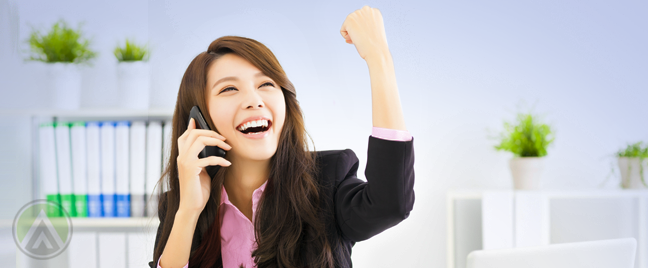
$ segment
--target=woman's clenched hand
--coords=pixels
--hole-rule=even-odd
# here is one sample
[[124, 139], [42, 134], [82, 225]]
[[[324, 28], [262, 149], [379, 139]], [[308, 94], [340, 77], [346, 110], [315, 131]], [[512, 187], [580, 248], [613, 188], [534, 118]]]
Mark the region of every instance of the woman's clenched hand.
[[388, 52], [388, 46], [381, 12], [376, 8], [372, 8], [366, 5], [360, 9], [355, 11], [347, 16], [341, 28], [340, 32], [347, 43], [354, 44], [361, 57], [366, 60], [370, 57], [375, 57], [381, 54]]

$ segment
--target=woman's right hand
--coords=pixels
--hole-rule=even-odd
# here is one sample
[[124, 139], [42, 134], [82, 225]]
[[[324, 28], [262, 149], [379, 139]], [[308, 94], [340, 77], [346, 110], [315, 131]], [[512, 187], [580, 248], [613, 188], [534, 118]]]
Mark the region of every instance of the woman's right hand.
[[203, 150], [205, 146], [217, 146], [225, 150], [230, 150], [231, 146], [224, 142], [225, 138], [214, 131], [203, 129], [196, 129], [194, 119], [192, 118], [186, 131], [177, 139], [179, 155], [177, 159], [180, 193], [179, 212], [180, 210], [198, 215], [202, 212], [209, 198], [211, 190], [211, 179], [207, 173], [205, 167], [211, 165], [230, 166], [232, 163], [221, 157], [215, 156], [211, 156], [204, 158], [198, 158], [198, 154]]

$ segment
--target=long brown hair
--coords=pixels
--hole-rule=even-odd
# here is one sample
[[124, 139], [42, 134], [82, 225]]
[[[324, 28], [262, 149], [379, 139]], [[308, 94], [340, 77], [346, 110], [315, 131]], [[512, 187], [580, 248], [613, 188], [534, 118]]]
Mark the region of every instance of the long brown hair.
[[[176, 159], [178, 155], [177, 139], [186, 131], [190, 109], [197, 104], [202, 111], [208, 111], [206, 101], [208, 68], [220, 57], [229, 53], [234, 53], [250, 62], [279, 85], [284, 95], [286, 110], [286, 119], [280, 135], [277, 151], [271, 158], [269, 179], [256, 211], [255, 234], [258, 247], [252, 254], [258, 267], [333, 267], [334, 262], [331, 247], [325, 233], [325, 227], [321, 213], [319, 187], [316, 175], [317, 168], [314, 154], [308, 151], [307, 137], [302, 112], [296, 97], [296, 91], [273, 53], [263, 44], [253, 39], [236, 36], [223, 36], [212, 42], [206, 51], [199, 54], [192, 60], [182, 78], [173, 117], [172, 146], [168, 163], [158, 184], [167, 182], [169, 187], [164, 208], [161, 199], [159, 203], [159, 209], [167, 209], [159, 241], [155, 248], [154, 260], [158, 260], [168, 240], [179, 204], [179, 185]], [[190, 267], [222, 267], [221, 257], [219, 208], [222, 185], [228, 168], [221, 168], [212, 180], [212, 187], [210, 197], [198, 220], [191, 248], [189, 263]], [[208, 112], [203, 112], [204, 117], [211, 129], [216, 129]], [[163, 189], [159, 187], [160, 198], [162, 199]]]

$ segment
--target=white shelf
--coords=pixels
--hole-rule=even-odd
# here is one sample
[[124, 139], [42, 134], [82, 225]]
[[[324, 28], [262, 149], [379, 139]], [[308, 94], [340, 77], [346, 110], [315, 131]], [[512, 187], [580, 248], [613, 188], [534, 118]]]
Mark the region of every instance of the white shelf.
[[635, 237], [638, 241], [636, 268], [648, 268], [648, 213], [648, 189], [611, 189], [609, 190], [551, 190], [547, 191], [481, 190], [448, 191], [447, 196], [447, 268], [463, 268], [468, 253], [474, 250], [508, 248], [545, 245], [556, 243], [575, 242], [616, 238]]

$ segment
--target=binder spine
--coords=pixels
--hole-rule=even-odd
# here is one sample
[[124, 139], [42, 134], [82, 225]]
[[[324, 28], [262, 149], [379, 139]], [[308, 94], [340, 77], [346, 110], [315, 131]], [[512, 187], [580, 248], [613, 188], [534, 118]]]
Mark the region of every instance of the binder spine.
[[100, 151], [101, 137], [100, 132], [101, 122], [86, 122], [86, 134], [87, 156], [88, 191], [87, 200], [88, 217], [103, 217], [103, 213], [101, 193], [101, 155]]
[[74, 196], [74, 205], [77, 217], [88, 217], [87, 204], [87, 192], [88, 194], [87, 183], [88, 178], [87, 169], [86, 126], [85, 122], [80, 121], [72, 123], [71, 132], [72, 157]]
[[101, 129], [101, 162], [102, 168], [101, 191], [103, 214], [104, 217], [116, 217], [115, 204], [115, 122], [102, 122]]
[[76, 217], [76, 211], [74, 194], [61, 194], [60, 196], [61, 204], [64, 209], [68, 214], [71, 217]]
[[115, 195], [116, 199], [116, 216], [119, 217], [130, 217], [130, 194], [117, 194]]
[[103, 217], [103, 208], [102, 203], [103, 205], [101, 194], [89, 194], [88, 196], [87, 194], [88, 210], [88, 217]]
[[[147, 195], [146, 200], [147, 216], [153, 216], [157, 214], [158, 195], [155, 190], [156, 184], [160, 178], [162, 169], [162, 162], [163, 156], [162, 151], [163, 143], [162, 138], [163, 140], [162, 126], [161, 121], [149, 121], [147, 128], [147, 138], [146, 151], [147, 155], [146, 160], [146, 193]], [[163, 187], [161, 184], [157, 187]]]
[[72, 171], [70, 137], [70, 124], [66, 122], [55, 122], [54, 125], [55, 129], [57, 165], [58, 165], [59, 185], [61, 205], [66, 212], [72, 217], [76, 217], [76, 210], [74, 205], [73, 182], [72, 184], [73, 176]]
[[[60, 205], [61, 202], [58, 187], [58, 178], [56, 158], [55, 141], [54, 127], [53, 123], [49, 122], [47, 123], [42, 123], [39, 127], [39, 144], [40, 166], [40, 174], [41, 192], [40, 197], [48, 200]], [[51, 206], [48, 206], [47, 217], [57, 217], [61, 216], [60, 211]]]
[[74, 197], [75, 206], [76, 214], [77, 217], [88, 217], [88, 195], [86, 194], [81, 194], [79, 195], [75, 194]]
[[[48, 217], [59, 217], [64, 216], [61, 214], [61, 210], [57, 209], [52, 206], [47, 206], [48, 210], [46, 213]], [[57, 204], [61, 204], [61, 198], [60, 194], [56, 193], [58, 194], [50, 194], [46, 195], [46, 199], [49, 201], [51, 201]]]
[[129, 140], [130, 122], [126, 121], [121, 121], [116, 123], [115, 134], [116, 176], [116, 217], [130, 217], [130, 202], [129, 179]]
[[131, 217], [145, 217], [145, 196], [146, 164], [146, 121], [133, 121], [131, 125], [130, 140], [130, 171]]

